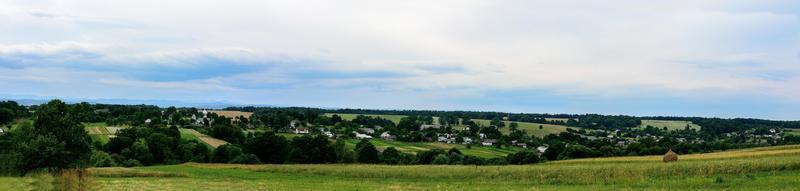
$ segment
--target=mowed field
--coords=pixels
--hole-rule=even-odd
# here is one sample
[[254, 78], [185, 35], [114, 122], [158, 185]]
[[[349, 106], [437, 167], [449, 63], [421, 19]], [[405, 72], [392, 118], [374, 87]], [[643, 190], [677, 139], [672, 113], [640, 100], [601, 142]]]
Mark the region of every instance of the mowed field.
[[250, 115], [251, 117], [253, 113], [251, 112], [233, 111], [215, 110], [211, 110], [208, 112], [214, 113], [218, 115], [223, 116], [229, 118], [235, 119], [237, 117], [242, 116], [246, 118], [250, 118]]
[[[530, 165], [490, 166], [430, 165], [400, 166], [383, 165], [339, 164], [304, 165], [248, 165], [191, 163], [176, 165], [129, 168], [90, 168], [91, 175], [90, 184], [94, 190], [797, 190], [800, 186], [800, 146], [792, 145], [739, 150], [723, 152], [680, 156], [680, 160], [672, 163], [662, 163], [659, 156], [568, 160]], [[0, 190], [36, 190], [35, 186], [44, 184], [38, 183], [47, 180], [34, 176], [24, 178], [10, 177], [0, 178]]]
[[700, 126], [691, 122], [692, 121], [683, 121], [661, 120], [642, 120], [642, 124], [637, 128], [644, 128], [648, 126], [652, 126], [658, 128], [668, 127], [666, 128], [669, 130], [680, 130], [684, 129], [688, 124], [692, 129], [699, 130]]

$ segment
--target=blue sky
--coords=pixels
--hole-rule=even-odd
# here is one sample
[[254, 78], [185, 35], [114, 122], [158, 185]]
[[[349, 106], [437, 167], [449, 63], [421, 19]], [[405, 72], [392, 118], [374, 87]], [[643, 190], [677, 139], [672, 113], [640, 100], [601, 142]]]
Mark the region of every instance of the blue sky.
[[800, 120], [800, 1], [684, 0], [664, 2], [630, 1], [427, 1], [210, 1], [204, 0], [182, 1], [51, 1], [47, 0], [19, 1], [0, 0], [0, 95], [7, 97], [61, 97], [66, 98], [164, 100], [352, 108], [472, 110], [549, 113], [586, 113], [770, 118]]

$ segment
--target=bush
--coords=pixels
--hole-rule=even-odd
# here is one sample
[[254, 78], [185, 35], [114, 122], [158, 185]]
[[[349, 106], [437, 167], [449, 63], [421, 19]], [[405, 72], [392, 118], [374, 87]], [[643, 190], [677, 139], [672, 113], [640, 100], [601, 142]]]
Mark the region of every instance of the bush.
[[244, 164], [257, 164], [261, 163], [261, 162], [256, 155], [250, 154], [242, 154], [229, 161], [229, 163]]
[[213, 158], [213, 162], [218, 163], [228, 163], [240, 155], [244, 154], [243, 153], [242, 149], [234, 145], [228, 144], [227, 144], [219, 146], [217, 149], [214, 150]]
[[98, 151], [94, 151], [93, 150], [89, 160], [91, 165], [95, 167], [110, 167], [117, 166], [117, 164], [115, 160], [107, 153], [102, 151]]
[[536, 153], [529, 151], [523, 151], [515, 153], [511, 154], [508, 154], [507, 159], [508, 163], [511, 164], [529, 164], [536, 163], [540, 162], [540, 158], [537, 153]]
[[445, 164], [449, 164], [450, 162], [450, 158], [443, 154], [440, 154], [439, 156], [438, 154], [432, 162], [432, 164], [438, 164], [440, 165]]

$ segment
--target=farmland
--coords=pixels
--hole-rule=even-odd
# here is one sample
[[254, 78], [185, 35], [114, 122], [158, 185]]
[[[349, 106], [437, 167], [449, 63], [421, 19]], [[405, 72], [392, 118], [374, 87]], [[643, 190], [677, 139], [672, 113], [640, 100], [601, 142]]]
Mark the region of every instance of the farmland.
[[[117, 131], [128, 127], [121, 127], [109, 126], [105, 123], [84, 123], [84, 128], [92, 139], [94, 141], [98, 141], [102, 143], [107, 143], [116, 133]], [[228, 143], [201, 133], [193, 129], [184, 128], [180, 128], [181, 138], [189, 140], [198, 140], [207, 144], [215, 148], [219, 146]]]
[[642, 120], [641, 119], [642, 123], [638, 128], [644, 128], [648, 126], [659, 128], [667, 127], [668, 130], [681, 130], [685, 128], [688, 124], [692, 129], [700, 130], [700, 126], [692, 123], [693, 122], [687, 121], [683, 121], [661, 120]]
[[221, 116], [226, 116], [224, 117], [235, 119], [238, 117], [242, 116], [246, 118], [250, 118], [250, 116], [254, 113], [250, 112], [233, 111], [217, 110], [212, 110], [208, 112], [214, 113]]
[[[768, 190], [791, 190], [800, 186], [800, 145], [789, 145], [680, 156], [679, 162], [662, 163], [659, 156], [601, 158], [558, 161], [531, 165], [494, 166], [428, 165], [401, 166], [350, 164], [295, 165], [251, 165], [190, 163], [175, 165], [128, 168], [92, 168], [90, 183], [95, 190], [557, 190]], [[19, 178], [0, 178], [0, 190], [34, 189], [48, 180], [39, 176]]]
[[[336, 115], [340, 116], [343, 120], [350, 120], [354, 119], [359, 115], [378, 117], [386, 119], [391, 121], [395, 123], [395, 124], [399, 123], [400, 119], [407, 116], [403, 115], [388, 115], [368, 114], [353, 114], [333, 113], [327, 113], [323, 115], [329, 117]], [[435, 117], [434, 122], [438, 121]]]

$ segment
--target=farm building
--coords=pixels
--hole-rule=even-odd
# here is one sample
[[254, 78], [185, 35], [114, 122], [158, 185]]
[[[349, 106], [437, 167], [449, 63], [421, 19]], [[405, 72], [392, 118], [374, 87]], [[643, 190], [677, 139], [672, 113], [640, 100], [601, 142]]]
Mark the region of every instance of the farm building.
[[293, 132], [296, 134], [308, 134], [309, 132], [308, 128], [302, 127], [297, 127], [299, 128], [295, 128]]
[[365, 134], [360, 134], [362, 133], [355, 132], [356, 136], [356, 138], [361, 139], [372, 139], [373, 137], [369, 135]]
[[484, 140], [480, 143], [484, 146], [491, 146], [497, 143], [497, 140], [493, 139], [486, 139]]

